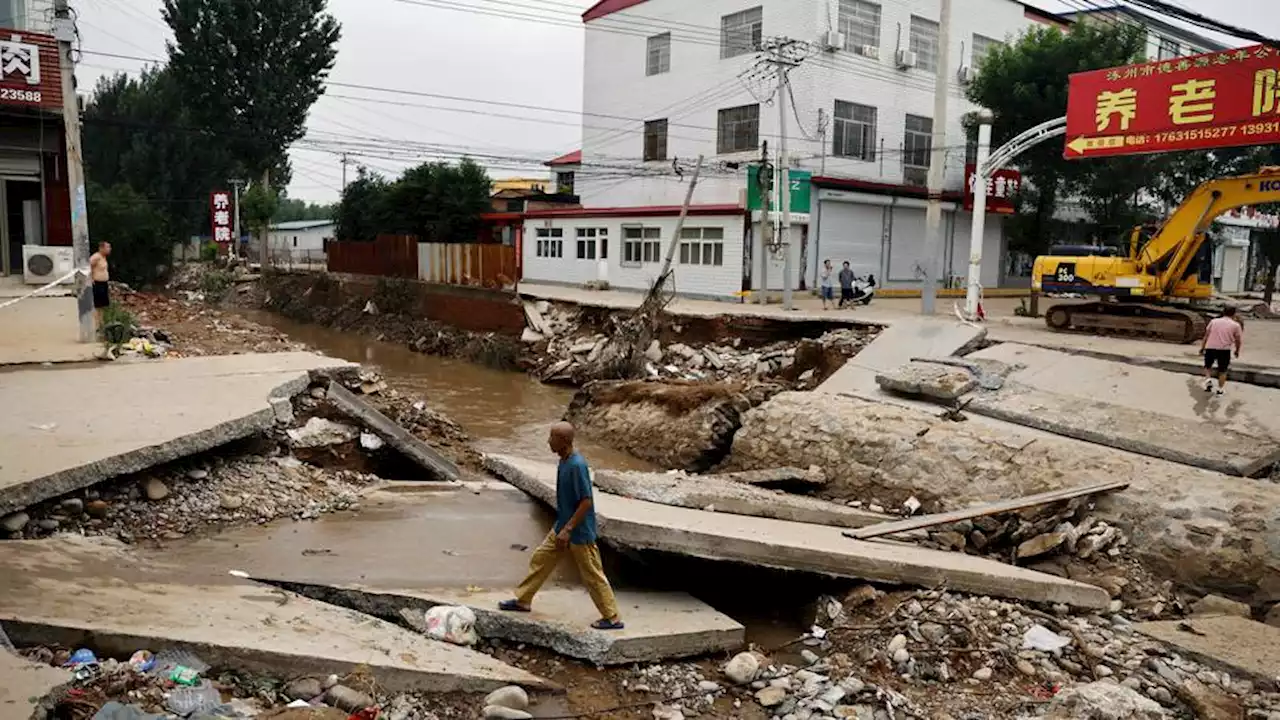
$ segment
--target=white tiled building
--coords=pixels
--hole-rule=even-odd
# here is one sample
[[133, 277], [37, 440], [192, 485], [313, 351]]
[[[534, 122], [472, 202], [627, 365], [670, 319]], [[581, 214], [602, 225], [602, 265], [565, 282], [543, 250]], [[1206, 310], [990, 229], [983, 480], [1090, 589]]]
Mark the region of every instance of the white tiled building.
[[[795, 216], [792, 237], [796, 287], [803, 280], [812, 286], [820, 259], [849, 260], [858, 274], [874, 274], [885, 286], [918, 287], [925, 228], [925, 177], [930, 160], [939, 0], [604, 0], [585, 12], [584, 123], [581, 164], [572, 168], [582, 211], [531, 213], [524, 230], [524, 277], [529, 281], [572, 283], [603, 279], [615, 287], [643, 289], [661, 266], [649, 248], [668, 244], [694, 158], [707, 155], [706, 173], [695, 194], [689, 234], [700, 245], [679, 248], [675, 266], [677, 288], [681, 293], [726, 298], [759, 285], [759, 258], [750, 258], [756, 226], [745, 211], [746, 163], [759, 159], [763, 141], [776, 159], [780, 122], [778, 105], [769, 96], [777, 83], [760, 75], [756, 46], [762, 39], [785, 37], [811, 44], [807, 57], [790, 75], [795, 111], [788, 116], [788, 151], [794, 166], [813, 172], [812, 212]], [[966, 154], [961, 117], [976, 108], [964, 99], [964, 82], [991, 44], [1008, 40], [1035, 23], [1063, 24], [1061, 19], [1012, 0], [954, 0], [949, 56], [951, 80], [946, 135], [944, 246], [935, 261], [943, 281], [967, 272], [970, 215], [959, 207]], [[987, 222], [983, 284], [1000, 285], [1004, 242], [998, 215]], [[781, 288], [782, 260], [771, 256], [767, 274], [771, 290]], [[579, 234], [595, 229], [595, 253], [579, 247]], [[676, 159], [685, 172], [683, 178], [670, 171]]]

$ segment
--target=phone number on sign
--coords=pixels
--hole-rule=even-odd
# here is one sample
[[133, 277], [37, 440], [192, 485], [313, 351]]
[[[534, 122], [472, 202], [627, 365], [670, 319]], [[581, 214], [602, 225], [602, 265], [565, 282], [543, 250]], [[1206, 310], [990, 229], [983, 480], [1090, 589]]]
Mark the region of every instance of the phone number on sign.
[[0, 101], [10, 101], [38, 103], [42, 102], [42, 95], [41, 91], [35, 90], [26, 90], [7, 88], [0, 88]]
[[1229, 126], [1201, 128], [1155, 133], [1151, 136], [1157, 144], [1201, 140], [1228, 138], [1234, 137], [1238, 134], [1245, 136], [1270, 135], [1280, 134], [1280, 121], [1242, 123]]

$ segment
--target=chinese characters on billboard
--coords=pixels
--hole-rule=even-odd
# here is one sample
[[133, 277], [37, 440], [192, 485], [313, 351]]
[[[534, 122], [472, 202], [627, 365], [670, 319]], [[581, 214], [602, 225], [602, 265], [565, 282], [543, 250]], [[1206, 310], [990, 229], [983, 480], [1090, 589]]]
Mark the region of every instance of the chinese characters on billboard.
[[213, 238], [215, 242], [224, 245], [231, 242], [233, 238], [232, 203], [230, 193], [226, 191], [214, 191], [211, 195], [212, 222]]
[[1070, 77], [1065, 156], [1069, 159], [1274, 143], [1280, 142], [1280, 50], [1262, 45], [1219, 52], [1074, 74]]
[[[1014, 197], [1020, 188], [1022, 180], [1019, 170], [1000, 168], [987, 181], [987, 212], [1006, 214], [1013, 214], [1016, 210], [1014, 203]], [[973, 210], [976, 178], [976, 164], [967, 164], [965, 168], [964, 209], [969, 211]]]
[[51, 109], [61, 109], [62, 102], [58, 53], [56, 41], [48, 36], [0, 31], [0, 105], [18, 105]]

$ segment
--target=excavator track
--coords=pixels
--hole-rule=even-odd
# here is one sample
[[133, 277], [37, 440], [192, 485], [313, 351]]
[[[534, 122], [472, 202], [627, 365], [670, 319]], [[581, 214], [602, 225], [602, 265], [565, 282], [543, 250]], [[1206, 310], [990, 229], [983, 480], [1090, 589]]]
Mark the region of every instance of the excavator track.
[[1191, 343], [1203, 338], [1207, 325], [1205, 317], [1192, 310], [1162, 305], [1118, 302], [1092, 302], [1077, 304], [1063, 304], [1051, 306], [1045, 316], [1047, 327], [1056, 332], [1071, 332], [1100, 335], [1118, 335], [1149, 338], [1174, 343]]

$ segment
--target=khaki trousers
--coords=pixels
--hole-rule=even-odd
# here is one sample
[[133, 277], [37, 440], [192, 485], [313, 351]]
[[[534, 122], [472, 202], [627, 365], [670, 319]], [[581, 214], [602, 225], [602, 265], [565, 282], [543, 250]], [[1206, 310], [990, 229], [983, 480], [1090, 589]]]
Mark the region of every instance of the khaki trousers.
[[[568, 548], [591, 597], [603, 619], [613, 620], [620, 617], [615, 596], [603, 570], [600, 552], [596, 543], [580, 545], [570, 543]], [[516, 600], [526, 607], [531, 606], [535, 595], [554, 572], [564, 552], [557, 547], [556, 535], [553, 530], [531, 556], [529, 574], [516, 590]]]

